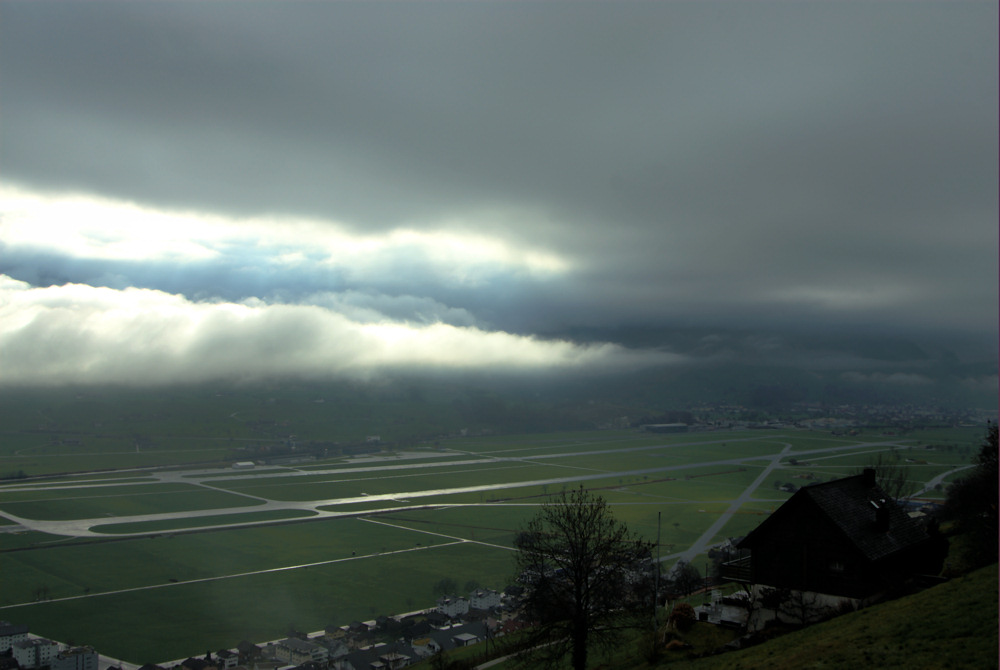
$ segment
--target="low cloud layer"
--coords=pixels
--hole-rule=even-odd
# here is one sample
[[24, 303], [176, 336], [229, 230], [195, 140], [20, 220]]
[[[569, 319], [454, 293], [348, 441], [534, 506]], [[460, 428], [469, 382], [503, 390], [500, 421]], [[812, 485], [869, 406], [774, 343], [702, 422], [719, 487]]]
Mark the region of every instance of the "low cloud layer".
[[[1, 325], [39, 372], [0, 352], [22, 380], [126, 378], [99, 354], [103, 342], [117, 342], [125, 367], [158, 369], [157, 380], [312, 372], [295, 352], [264, 343], [288, 342], [319, 355], [322, 369], [356, 372], [385, 365], [499, 365], [556, 370], [591, 361], [646, 360], [658, 348], [678, 351], [670, 337], [650, 339], [651, 332], [727, 338], [699, 353], [872, 375], [849, 337], [907, 338], [948, 349], [960, 360], [994, 353], [998, 334], [998, 11], [996, 2], [864, 3], [337, 3], [52, 2], [6, 3], [0, 28], [0, 171], [0, 273], [21, 283], [5, 309], [33, 333], [30, 342]], [[34, 296], [79, 294], [92, 289], [78, 306], [42, 312]], [[778, 343], [769, 350], [733, 344], [741, 332]], [[866, 377], [855, 382], [900, 387], [907, 378]], [[159, 331], [191, 335], [172, 349]], [[214, 358], [203, 354], [217, 340], [228, 343]], [[52, 344], [72, 334], [66, 354]], [[128, 343], [123, 332], [148, 338]], [[151, 364], [170, 359], [172, 371]]]
[[374, 311], [367, 312], [368, 320], [357, 320], [327, 307], [260, 303], [196, 303], [179, 296], [146, 289], [117, 290], [80, 285], [40, 288], [0, 276], [0, 353], [3, 384], [114, 383], [153, 385], [179, 382], [246, 381], [292, 376], [319, 379], [345, 377], [366, 378], [381, 372], [411, 371], [426, 368], [441, 370], [561, 371], [629, 368], [679, 362], [681, 357], [654, 351], [629, 351], [613, 344], [579, 345], [563, 341], [550, 341], [441, 323], [418, 326], [381, 317]]

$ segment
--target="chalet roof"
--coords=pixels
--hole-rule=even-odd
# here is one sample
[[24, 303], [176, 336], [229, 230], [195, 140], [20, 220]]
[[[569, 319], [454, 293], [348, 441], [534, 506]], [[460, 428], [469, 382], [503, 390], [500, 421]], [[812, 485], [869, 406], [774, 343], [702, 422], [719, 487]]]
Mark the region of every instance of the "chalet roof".
[[[875, 561], [928, 540], [926, 529], [921, 521], [912, 518], [875, 483], [873, 471], [861, 474], [824, 483], [803, 487], [739, 543], [739, 547], [752, 547], [755, 541], [776, 525], [781, 523], [784, 515], [782, 511], [811, 501], [827, 519], [833, 523], [868, 560]], [[885, 526], [881, 527], [876, 523], [876, 513], [879, 507], [886, 516]]]
[[[928, 538], [923, 522], [912, 518], [878, 486], [869, 486], [866, 482], [866, 475], [862, 474], [828, 483], [806, 487], [805, 492], [855, 544], [867, 558], [873, 561], [922, 542]], [[877, 505], [887, 508], [888, 519], [886, 529], [881, 531], [873, 521], [874, 511], [873, 501]]]

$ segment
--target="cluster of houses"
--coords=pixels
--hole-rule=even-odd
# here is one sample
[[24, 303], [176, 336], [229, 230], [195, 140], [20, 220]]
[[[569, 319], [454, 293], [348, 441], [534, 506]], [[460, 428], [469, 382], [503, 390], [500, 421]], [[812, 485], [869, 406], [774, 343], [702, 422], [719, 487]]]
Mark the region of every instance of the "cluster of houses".
[[[439, 599], [434, 610], [395, 617], [382, 616], [371, 622], [356, 621], [347, 626], [328, 626], [325, 630], [311, 635], [295, 632], [285, 639], [260, 645], [244, 641], [235, 648], [163, 665], [145, 664], [138, 670], [397, 670], [439, 653], [502, 636], [519, 628], [520, 624], [503, 611], [503, 599], [497, 591], [477, 588], [468, 597], [446, 596]], [[27, 625], [0, 621], [0, 670], [96, 670], [107, 665], [91, 647], [69, 647], [29, 634]]]
[[[171, 667], [177, 670], [235, 670], [239, 668], [250, 670], [394, 670], [405, 667], [436, 654], [501, 636], [518, 628], [518, 623], [501, 613], [502, 595], [494, 590], [477, 589], [467, 597], [446, 596], [439, 599], [435, 610], [395, 617], [382, 616], [371, 622], [356, 621], [347, 626], [331, 626], [316, 634], [295, 633], [280, 641], [258, 645], [243, 640], [234, 650], [223, 650], [203, 658], [190, 658]], [[171, 670], [157, 665], [145, 665], [139, 670]]]
[[0, 620], [0, 670], [30, 670], [47, 667], [53, 670], [98, 670], [99, 656], [92, 647], [76, 647], [62, 646], [55, 642], [29, 634], [29, 627], [24, 624], [16, 624]]

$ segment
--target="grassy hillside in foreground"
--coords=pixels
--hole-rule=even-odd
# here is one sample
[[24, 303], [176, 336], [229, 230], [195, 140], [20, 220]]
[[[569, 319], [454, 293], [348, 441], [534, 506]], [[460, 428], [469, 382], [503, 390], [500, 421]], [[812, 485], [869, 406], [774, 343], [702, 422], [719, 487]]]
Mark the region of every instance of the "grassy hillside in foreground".
[[[598, 670], [856, 670], [869, 668], [919, 670], [987, 670], [998, 667], [998, 568], [995, 564], [914, 595], [878, 605], [785, 635], [748, 649], [697, 659], [690, 658], [691, 651], [662, 652], [657, 662], [650, 663], [644, 653], [649, 638], [641, 634], [607, 654], [592, 649], [589, 667]], [[485, 643], [449, 652], [437, 664], [429, 659], [413, 667], [423, 670], [438, 667], [464, 668], [483, 661]], [[732, 632], [704, 623], [697, 623], [690, 632], [681, 636], [700, 651], [732, 639]], [[536, 660], [505, 657], [492, 670], [532, 670], [539, 666]], [[556, 668], [568, 670], [571, 666], [567, 657]]]
[[805, 629], [779, 637], [749, 649], [696, 660], [686, 660], [683, 652], [668, 652], [658, 665], [636, 659], [631, 663], [614, 663], [615, 668], [668, 668], [672, 670], [746, 670], [784, 668], [856, 669], [861, 668], [904, 668], [908, 670], [955, 669], [966, 668], [980, 670], [998, 667], [998, 576], [995, 564], [912, 596], [875, 606]]

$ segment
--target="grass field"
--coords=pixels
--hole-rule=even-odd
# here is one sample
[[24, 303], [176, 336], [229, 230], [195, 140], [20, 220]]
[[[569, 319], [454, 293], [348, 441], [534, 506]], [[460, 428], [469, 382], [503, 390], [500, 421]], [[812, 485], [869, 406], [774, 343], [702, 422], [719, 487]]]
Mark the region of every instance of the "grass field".
[[[797, 430], [655, 434], [615, 431], [458, 439], [381, 458], [337, 458], [305, 465], [238, 471], [223, 467], [117, 472], [6, 481], [0, 487], [0, 576], [0, 619], [28, 623], [33, 632], [63, 641], [94, 645], [106, 654], [136, 663], [168, 661], [231, 646], [243, 639], [259, 642], [284, 637], [290, 625], [305, 631], [434, 605], [433, 586], [444, 577], [501, 589], [511, 580], [513, 537], [550, 495], [581, 485], [600, 493], [633, 531], [649, 539], [659, 535], [667, 566], [694, 546], [689, 558], [704, 571], [706, 548], [728, 537], [746, 534], [790, 496], [778, 484], [804, 485], [852, 474], [881, 452], [909, 468], [912, 490], [969, 462], [980, 435], [973, 430], [897, 436], [834, 436]], [[1, 470], [9, 470], [29, 455], [0, 456]], [[65, 444], [35, 450], [30, 458], [55, 455]], [[723, 514], [726, 524], [712, 537], [705, 532]], [[167, 448], [160, 454], [168, 465], [180, 453]], [[731, 510], [732, 501], [747, 492], [746, 502]], [[94, 454], [102, 464], [110, 456]]]
[[193, 486], [151, 483], [147, 485], [132, 485], [116, 487], [74, 488], [63, 487], [57, 490], [38, 490], [11, 492], [0, 491], [0, 509], [20, 517], [42, 520], [81, 519], [161, 513], [181, 513], [193, 510], [260, 505], [260, 501], [233, 495], [220, 491], [208, 490]]

